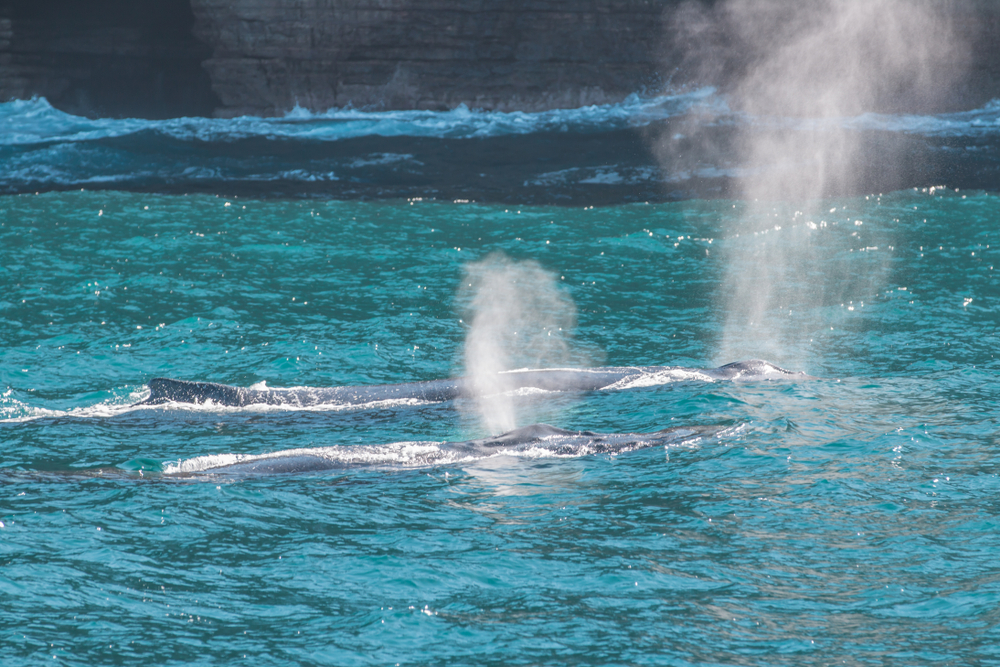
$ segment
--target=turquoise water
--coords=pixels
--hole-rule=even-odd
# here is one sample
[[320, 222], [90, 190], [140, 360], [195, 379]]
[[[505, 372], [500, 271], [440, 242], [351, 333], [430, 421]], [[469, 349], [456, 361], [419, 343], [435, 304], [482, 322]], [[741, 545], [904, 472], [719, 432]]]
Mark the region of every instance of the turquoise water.
[[[793, 205], [755, 208], [727, 200], [585, 208], [517, 207], [441, 201], [298, 201], [80, 191], [0, 198], [0, 663], [97, 664], [726, 664], [984, 664], [1000, 661], [1000, 523], [997, 412], [997, 195], [974, 191], [911, 191], [822, 202], [823, 217], [796, 215]], [[466, 268], [496, 252], [541, 265], [578, 313], [565, 364], [711, 366], [757, 355], [819, 378], [801, 382], [669, 382], [619, 391], [514, 396], [518, 422], [620, 433], [684, 426], [722, 427], [719, 436], [614, 455], [494, 457], [412, 470], [402, 465], [267, 477], [170, 477], [164, 466], [203, 455], [476, 438], [487, 434], [474, 406], [462, 401], [312, 410], [167, 406], [129, 410], [153, 376], [282, 387], [406, 382], [461, 375], [469, 320], [461, 286]], [[781, 249], [767, 338], [740, 332], [723, 310], [736, 279], [759, 280], [759, 244]]]

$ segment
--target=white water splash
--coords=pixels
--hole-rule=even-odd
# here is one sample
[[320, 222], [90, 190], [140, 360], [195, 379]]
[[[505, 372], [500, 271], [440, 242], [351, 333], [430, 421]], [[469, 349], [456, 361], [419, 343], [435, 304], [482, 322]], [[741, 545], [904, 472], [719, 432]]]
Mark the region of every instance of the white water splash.
[[437, 463], [456, 463], [467, 457], [442, 450], [440, 443], [413, 441], [371, 446], [350, 446], [291, 449], [258, 455], [236, 454], [207, 455], [165, 464], [163, 472], [168, 475], [201, 473], [235, 465], [274, 462], [297, 457], [311, 457], [327, 460], [332, 468], [338, 467], [391, 465], [403, 467], [412, 466], [425, 466]]
[[148, 397], [150, 391], [145, 387], [115, 391], [115, 395], [92, 405], [63, 409], [49, 408], [30, 404], [15, 397], [12, 390], [8, 388], [0, 397], [0, 423], [10, 423], [27, 422], [39, 419], [73, 418], [77, 419], [108, 418], [123, 414], [133, 409], [133, 404]]
[[534, 438], [527, 441], [496, 445], [489, 441], [447, 442], [407, 441], [376, 445], [357, 445], [291, 449], [261, 454], [224, 454], [208, 455], [164, 463], [163, 474], [181, 476], [226, 474], [247, 475], [267, 475], [363, 467], [374, 468], [420, 468], [444, 465], [465, 464], [503, 457], [513, 457], [522, 459], [575, 458], [597, 454], [613, 456], [651, 447], [678, 448], [696, 447], [708, 439], [725, 439], [740, 435], [746, 426], [738, 425], [734, 427], [681, 427], [653, 433], [590, 434], [569, 432]]
[[[283, 404], [256, 403], [243, 406], [234, 406], [217, 403], [209, 399], [200, 403], [170, 401], [153, 405], [136, 405], [149, 397], [149, 389], [144, 387], [123, 396], [110, 399], [91, 405], [62, 410], [35, 406], [10, 398], [0, 403], [0, 423], [12, 423], [27, 422], [43, 419], [110, 419], [133, 413], [182, 412], [201, 414], [247, 414], [301, 412], [333, 412], [384, 409], [432, 404], [434, 402], [411, 398], [388, 399], [361, 403], [324, 403], [300, 406], [293, 403]], [[263, 388], [264, 383], [258, 383], [254, 388]], [[294, 387], [290, 389], [306, 389], [303, 387]]]
[[715, 382], [716, 380], [710, 376], [697, 370], [678, 368], [671, 368], [653, 372], [641, 372], [636, 375], [627, 377], [603, 389], [606, 390], [622, 390], [657, 386], [679, 382], [697, 381], [702, 382]]
[[365, 136], [411, 136], [441, 138], [462, 138], [528, 134], [533, 132], [602, 129], [645, 125], [685, 113], [695, 107], [719, 104], [712, 87], [699, 90], [651, 97], [630, 96], [619, 104], [595, 105], [530, 113], [474, 110], [462, 105], [447, 111], [400, 110], [396, 111], [369, 111], [347, 108], [315, 113], [297, 107], [283, 117], [267, 118], [245, 116], [231, 119], [197, 118], [179, 118], [162, 120], [90, 118], [74, 116], [53, 108], [44, 98], [17, 100], [0, 104], [0, 145], [23, 145], [53, 141], [78, 142], [126, 136], [142, 132], [154, 132], [180, 140], [225, 141], [254, 137], [306, 139], [316, 141], [333, 141]]

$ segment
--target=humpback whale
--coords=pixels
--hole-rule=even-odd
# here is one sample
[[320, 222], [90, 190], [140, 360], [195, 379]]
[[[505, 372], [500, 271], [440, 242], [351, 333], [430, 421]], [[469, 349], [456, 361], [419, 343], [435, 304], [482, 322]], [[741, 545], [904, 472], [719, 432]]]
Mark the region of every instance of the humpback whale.
[[163, 475], [174, 477], [213, 475], [256, 476], [335, 470], [352, 468], [425, 467], [466, 462], [497, 455], [583, 456], [597, 454], [613, 455], [654, 446], [691, 445], [705, 437], [717, 436], [727, 429], [714, 426], [675, 427], [649, 433], [599, 433], [567, 430], [544, 424], [533, 424], [493, 437], [461, 442], [403, 442], [379, 445], [338, 446], [288, 450], [258, 455], [227, 454], [197, 457], [166, 466]]
[[[165, 378], [153, 378], [148, 382], [150, 397], [134, 405], [157, 405], [172, 402], [199, 404], [210, 402], [219, 405], [241, 407], [253, 405], [285, 405], [295, 407], [306, 407], [320, 405], [363, 405], [381, 401], [407, 399], [431, 402], [439, 402], [476, 395], [476, 384], [470, 377], [384, 385], [327, 387], [267, 388], [239, 387], [209, 382], [194, 382]], [[591, 391], [657, 384], [670, 380], [737, 381], [812, 379], [804, 373], [788, 371], [761, 359], [732, 363], [712, 369], [699, 369], [665, 366], [625, 367], [606, 367], [587, 369], [555, 369], [507, 371], [496, 376], [496, 386], [503, 390], [531, 388], [547, 391]]]
[[637, 450], [660, 446], [666, 448], [691, 447], [706, 440], [738, 435], [746, 429], [744, 424], [679, 426], [653, 432], [631, 433], [602, 433], [568, 430], [545, 424], [532, 424], [497, 436], [465, 441], [409, 441], [369, 445], [344, 445], [294, 449], [258, 454], [219, 454], [162, 462], [146, 458], [130, 461], [119, 466], [36, 471], [0, 467], [0, 483], [27, 475], [59, 479], [90, 477], [121, 479], [176, 480], [214, 476], [237, 478], [357, 469], [400, 470], [467, 464], [494, 456], [509, 456], [533, 459], [559, 457], [564, 458], [603, 455], [613, 456]]

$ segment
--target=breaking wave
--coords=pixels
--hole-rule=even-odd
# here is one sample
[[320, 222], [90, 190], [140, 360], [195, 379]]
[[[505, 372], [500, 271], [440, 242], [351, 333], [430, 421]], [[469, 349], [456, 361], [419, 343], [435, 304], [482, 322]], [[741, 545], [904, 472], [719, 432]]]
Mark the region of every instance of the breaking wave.
[[724, 104], [711, 87], [687, 93], [646, 97], [631, 95], [621, 103], [528, 113], [473, 110], [463, 105], [448, 111], [368, 111], [348, 108], [316, 113], [297, 107], [282, 117], [268, 118], [246, 116], [229, 119], [190, 117], [163, 120], [86, 118], [56, 110], [44, 97], [0, 103], [0, 146], [20, 146], [117, 138], [140, 133], [154, 133], [177, 140], [204, 142], [230, 141], [251, 138], [279, 139], [286, 138], [314, 141], [333, 141], [368, 136], [394, 137], [471, 138], [559, 131], [587, 131], [641, 125], [686, 113], [698, 106], [709, 106], [724, 112]]

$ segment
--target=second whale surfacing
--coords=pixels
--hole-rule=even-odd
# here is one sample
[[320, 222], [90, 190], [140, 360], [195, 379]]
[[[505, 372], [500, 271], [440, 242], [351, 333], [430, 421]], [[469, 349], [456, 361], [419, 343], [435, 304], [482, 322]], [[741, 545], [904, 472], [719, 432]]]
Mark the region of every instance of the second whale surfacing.
[[530, 457], [573, 457], [600, 454], [614, 455], [655, 446], [691, 446], [705, 438], [723, 435], [740, 428], [709, 426], [676, 427], [648, 433], [599, 433], [567, 430], [544, 424], [533, 424], [490, 438], [458, 442], [400, 442], [381, 445], [350, 445], [289, 450], [257, 455], [229, 454], [202, 456], [167, 465], [163, 473], [170, 477], [198, 477], [208, 475], [223, 475], [239, 477], [302, 473], [361, 468], [417, 468], [464, 463], [499, 455]]
[[[276, 405], [298, 407], [325, 405], [353, 406], [395, 400], [413, 400], [427, 402], [440, 402], [476, 395], [476, 383], [468, 377], [397, 384], [364, 386], [275, 388], [240, 387], [208, 382], [193, 382], [164, 378], [155, 378], [149, 381], [150, 397], [134, 405], [158, 405], [172, 402], [240, 407], [256, 405]], [[507, 391], [530, 388], [546, 391], [592, 391], [645, 386], [675, 380], [728, 381], [791, 380], [813, 379], [804, 373], [788, 371], [763, 360], [751, 360], [729, 364], [711, 369], [694, 369], [674, 366], [610, 367], [587, 369], [555, 369], [510, 371], [498, 374], [498, 385]]]

